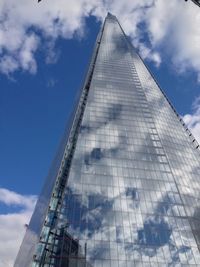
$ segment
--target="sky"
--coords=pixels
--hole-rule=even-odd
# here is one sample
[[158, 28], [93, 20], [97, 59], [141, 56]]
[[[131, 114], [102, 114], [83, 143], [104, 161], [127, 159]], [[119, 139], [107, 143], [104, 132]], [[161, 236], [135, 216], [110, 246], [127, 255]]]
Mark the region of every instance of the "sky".
[[44, 0], [38, 4], [36, 0], [0, 0], [0, 149], [0, 237], [0, 267], [12, 266], [25, 231], [25, 224], [28, 224], [32, 211], [60, 142], [71, 115], [79, 91], [83, 83], [96, 37], [102, 22], [108, 11], [117, 16], [124, 30], [169, 99], [197, 139], [200, 143], [200, 28], [195, 25], [200, 25], [200, 9], [190, 1], [178, 0], [165, 1], [145, 0], [141, 1], [123, 0], [101, 0], [97, 1], [87, 0]]

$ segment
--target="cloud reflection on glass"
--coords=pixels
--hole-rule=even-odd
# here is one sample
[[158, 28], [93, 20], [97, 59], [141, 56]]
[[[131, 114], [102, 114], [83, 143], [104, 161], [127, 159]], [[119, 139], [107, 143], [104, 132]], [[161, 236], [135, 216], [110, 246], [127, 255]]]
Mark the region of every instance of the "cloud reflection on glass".
[[[67, 262], [59, 263], [71, 266], [115, 267], [148, 266], [199, 266], [200, 256], [197, 245], [200, 231], [199, 226], [199, 181], [200, 168], [198, 160], [199, 152], [193, 146], [190, 138], [147, 70], [125, 37], [118, 23], [112, 16], [108, 16], [105, 26], [91, 84], [86, 106], [77, 141], [63, 200], [57, 217], [52, 232], [58, 229], [66, 229], [62, 236], [68, 243], [63, 245]], [[60, 252], [60, 241], [55, 242], [48, 237], [49, 248], [44, 257], [49, 266], [58, 266], [51, 259]], [[78, 251], [68, 249], [70, 244], [74, 244]], [[48, 254], [51, 249], [55, 254]]]
[[[199, 255], [194, 237], [192, 233], [190, 221], [187, 216], [181, 189], [180, 178], [175, 181], [177, 172], [188, 169], [181, 164], [183, 156], [189, 152], [192, 158], [196, 156], [190, 143], [180, 151], [176, 150], [168, 151], [167, 146], [173, 140], [173, 145], [177, 143], [181, 146], [189, 142], [189, 138], [165, 99], [135, 53], [131, 52], [118, 25], [112, 19], [107, 21], [100, 51], [95, 68], [89, 96], [82, 124], [82, 130], [78, 140], [77, 147], [74, 157], [74, 162], [78, 162], [76, 166], [72, 167], [74, 174], [68, 185], [73, 193], [81, 196], [80, 203], [77, 211], [81, 213], [81, 217], [77, 224], [81, 226], [77, 231], [71, 223], [70, 229], [82, 243], [87, 242], [88, 249], [87, 254], [87, 261], [93, 266], [134, 266], [145, 266], [182, 266], [193, 266], [198, 263]], [[172, 118], [174, 130], [167, 136]], [[181, 132], [183, 140], [177, 139], [175, 135]], [[75, 183], [74, 176], [79, 176], [79, 181]], [[172, 161], [176, 155], [179, 162]], [[198, 171], [199, 164], [196, 162]]]

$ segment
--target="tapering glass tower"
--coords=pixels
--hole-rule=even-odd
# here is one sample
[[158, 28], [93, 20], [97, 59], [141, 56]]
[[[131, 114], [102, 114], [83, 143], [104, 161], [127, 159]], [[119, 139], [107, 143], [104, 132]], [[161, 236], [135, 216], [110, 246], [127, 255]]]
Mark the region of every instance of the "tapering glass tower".
[[74, 114], [71, 126], [67, 132], [59, 154], [55, 164], [51, 171], [37, 204], [15, 263], [15, 267], [123, 267], [143, 266], [150, 267], [178, 266], [176, 267], [200, 266], [200, 172], [199, 149], [197, 143], [161, 90], [125, 35], [115, 16], [108, 14], [97, 39], [87, 76]]

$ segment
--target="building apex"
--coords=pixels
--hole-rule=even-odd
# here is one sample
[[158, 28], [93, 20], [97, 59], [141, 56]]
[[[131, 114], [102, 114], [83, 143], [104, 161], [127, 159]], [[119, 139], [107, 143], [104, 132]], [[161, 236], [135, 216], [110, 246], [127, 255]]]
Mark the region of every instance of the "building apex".
[[108, 11], [107, 16], [111, 16], [110, 15], [112, 16], [113, 15], [109, 12]]
[[109, 12], [107, 14], [107, 18], [115, 18], [116, 20], [116, 16], [115, 16]]

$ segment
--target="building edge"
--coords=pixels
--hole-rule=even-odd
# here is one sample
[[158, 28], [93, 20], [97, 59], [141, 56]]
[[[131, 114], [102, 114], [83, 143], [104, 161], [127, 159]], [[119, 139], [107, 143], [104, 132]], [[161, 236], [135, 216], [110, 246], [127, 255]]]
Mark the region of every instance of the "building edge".
[[[40, 242], [40, 236], [42, 228], [45, 223], [45, 219], [48, 214], [49, 206], [51, 199], [55, 197], [55, 187], [61, 187], [63, 192], [67, 182], [68, 174], [64, 182], [62, 178], [63, 174], [67, 168], [69, 174], [69, 169], [70, 163], [66, 162], [72, 159], [76, 141], [77, 141], [75, 132], [79, 130], [83, 115], [93, 73], [97, 56], [99, 49], [103, 31], [105, 23], [107, 16], [102, 25], [98, 34], [93, 48], [91, 54], [91, 58], [88, 65], [88, 70], [83, 81], [83, 85], [77, 94], [75, 104], [69, 120], [65, 128], [63, 136], [61, 140], [55, 157], [50, 165], [50, 169], [46, 178], [32, 215], [17, 255], [15, 260], [14, 267], [28, 267], [33, 262], [36, 255], [37, 247]], [[55, 209], [55, 217], [56, 215], [56, 207]], [[62, 191], [60, 199], [62, 198]], [[109, 16], [109, 13], [106, 15]]]

